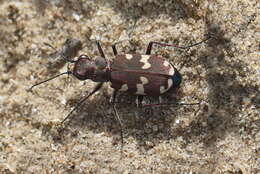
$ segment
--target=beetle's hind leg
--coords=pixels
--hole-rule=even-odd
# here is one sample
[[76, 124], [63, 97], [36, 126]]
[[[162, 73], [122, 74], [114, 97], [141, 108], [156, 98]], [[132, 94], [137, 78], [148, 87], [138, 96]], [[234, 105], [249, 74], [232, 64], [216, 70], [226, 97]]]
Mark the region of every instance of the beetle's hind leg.
[[136, 106], [142, 108], [143, 102], [142, 104], [143, 101], [143, 97], [145, 96], [139, 95], [136, 97]]
[[154, 104], [147, 104], [143, 105], [143, 100], [144, 96], [142, 95], [138, 95], [136, 98], [136, 105], [138, 108], [142, 108], [144, 106], [151, 105], [151, 106], [155, 105], [159, 105], [163, 103], [163, 100], [161, 96], [158, 96], [158, 103]]
[[163, 101], [162, 96], [159, 96], [158, 99], [159, 104], [163, 103]]

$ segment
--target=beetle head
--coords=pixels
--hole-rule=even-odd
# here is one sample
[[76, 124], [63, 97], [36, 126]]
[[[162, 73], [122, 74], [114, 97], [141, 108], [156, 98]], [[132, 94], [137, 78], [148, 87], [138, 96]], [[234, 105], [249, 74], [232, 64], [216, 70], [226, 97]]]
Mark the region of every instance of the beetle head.
[[103, 57], [97, 57], [93, 60], [91, 59], [86, 55], [80, 55], [76, 61], [75, 60], [75, 65], [73, 71], [73, 75], [80, 80], [83, 80], [90, 79], [93, 81], [97, 82], [101, 82], [108, 81], [109, 77], [107, 76], [109, 76], [106, 72], [107, 63]]
[[93, 79], [94, 77], [95, 69], [97, 68], [94, 61], [90, 59], [87, 55], [80, 55], [76, 61], [75, 60], [75, 65], [73, 69], [73, 75], [80, 80]]

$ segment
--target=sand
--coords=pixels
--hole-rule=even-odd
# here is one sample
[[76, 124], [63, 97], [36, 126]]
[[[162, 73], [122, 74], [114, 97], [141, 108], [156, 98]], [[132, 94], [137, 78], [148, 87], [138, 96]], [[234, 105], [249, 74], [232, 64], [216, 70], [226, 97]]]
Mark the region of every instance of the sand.
[[[0, 173], [146, 173], [255, 174], [260, 173], [260, 56], [259, 48], [260, 30], [259, 20], [260, 6], [256, 0], [227, 1], [193, 0], [180, 1], [152, 0], [135, 1], [109, 0], [51, 1], [5, 0], [0, 2], [0, 144]], [[200, 102], [200, 105], [188, 106], [169, 105], [157, 107], [136, 108], [134, 96], [119, 94], [117, 108], [123, 122], [124, 144], [122, 149], [119, 125], [113, 114], [110, 102], [111, 90], [108, 83], [98, 92], [87, 100], [79, 110], [61, 126], [60, 123], [80, 99], [87, 95], [96, 84], [90, 80], [80, 81], [74, 77], [63, 76], [35, 87], [32, 91], [27, 91], [32, 85], [66, 71], [69, 66], [55, 53], [60, 53], [63, 43], [69, 38], [80, 39], [84, 47], [76, 55], [85, 54], [92, 58], [99, 55], [93, 40], [99, 40], [107, 57], [113, 61], [112, 44], [119, 41], [128, 40], [118, 45], [118, 51], [126, 53], [139, 52], [144, 54], [149, 41], [187, 45], [198, 42], [210, 36], [214, 38], [206, 42], [186, 50], [156, 47], [151, 52], [164, 56], [179, 70], [183, 77], [183, 83], [172, 101], [170, 96], [162, 96], [164, 102], [183, 102], [187, 103]], [[144, 103], [157, 103], [157, 98], [145, 97]], [[55, 50], [43, 43], [51, 44]], [[73, 63], [68, 68], [73, 69]]]

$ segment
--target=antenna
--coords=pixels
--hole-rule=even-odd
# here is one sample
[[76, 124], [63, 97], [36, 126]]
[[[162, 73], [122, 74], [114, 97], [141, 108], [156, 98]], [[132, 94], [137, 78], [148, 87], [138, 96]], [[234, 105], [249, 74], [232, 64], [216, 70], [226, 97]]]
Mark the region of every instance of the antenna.
[[162, 103], [150, 104], [146, 104], [142, 106], [145, 107], [156, 106], [169, 105], [177, 105], [175, 106], [184, 105], [200, 105], [200, 103], [188, 103], [180, 102], [176, 102], [174, 103]]
[[70, 71], [66, 71], [68, 72], [64, 72], [55, 76], [48, 79], [35, 84], [29, 88], [29, 92], [30, 90], [31, 92], [34, 87], [49, 81], [54, 79], [62, 75], [68, 74], [69, 75], [73, 73]]

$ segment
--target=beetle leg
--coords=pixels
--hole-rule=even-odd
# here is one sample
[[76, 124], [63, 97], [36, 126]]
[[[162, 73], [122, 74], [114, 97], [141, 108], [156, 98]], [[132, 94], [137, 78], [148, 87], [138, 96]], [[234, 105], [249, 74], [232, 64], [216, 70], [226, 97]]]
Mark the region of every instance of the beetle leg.
[[140, 107], [141, 109], [142, 105], [143, 97], [142, 95], [138, 95], [136, 98], [136, 103], [137, 107]]
[[198, 103], [190, 103], [178, 102], [174, 102], [172, 103], [159, 103], [155, 104], [157, 103], [151, 104], [146, 104], [142, 106], [145, 107], [153, 107], [157, 106], [170, 105], [180, 106], [181, 105], [200, 105], [199, 101]]
[[167, 46], [173, 47], [181, 49], [186, 49], [200, 44], [205, 42], [211, 38], [212, 37], [209, 37], [197, 43], [191, 45], [185, 46], [179, 46], [175, 44], [168, 44], [164, 43], [156, 42], [153, 41], [149, 43], [146, 51], [146, 54], [149, 55], [151, 54], [153, 44], [156, 44], [164, 47]]
[[114, 113], [115, 116], [118, 121], [120, 128], [121, 142], [123, 148], [124, 141], [123, 143], [123, 125], [120, 117], [117, 111], [115, 103], [117, 92], [117, 90], [114, 90], [112, 94], [112, 96], [111, 101]]
[[[116, 45], [120, 43], [125, 41], [129, 41], [130, 44], [132, 42], [128, 39], [124, 39], [124, 40], [119, 41], [113, 44], [112, 46], [113, 52], [115, 56], [118, 54], [116, 47]], [[135, 19], [134, 24], [131, 31], [129, 32], [128, 33], [128, 38], [130, 38], [134, 28], [136, 24], [137, 20], [136, 21]]]
[[112, 47], [114, 55], [115, 57], [118, 53], [116, 48], [116, 44], [118, 43], [116, 43], [112, 45]]
[[115, 57], [118, 53], [116, 47], [116, 45], [125, 41], [127, 41], [131, 42], [127, 39], [125, 39], [114, 43], [112, 46], [113, 52]]
[[75, 106], [70, 112], [63, 120], [61, 123], [62, 124], [71, 116], [73, 112], [79, 108], [87, 99], [95, 93], [102, 87], [103, 83], [98, 83], [90, 94], [89, 94], [84, 98], [78, 102]]
[[160, 96], [158, 97], [159, 103], [159, 104], [163, 103], [162, 97]]
[[110, 69], [110, 62], [106, 57], [102, 48], [99, 42], [100, 41], [96, 41], [96, 44], [98, 48], [99, 52], [102, 58], [103, 57], [104, 58], [107, 64], [107, 69], [111, 70]]
[[101, 56], [101, 57], [105, 58], [105, 55], [103, 50], [99, 42], [100, 41], [96, 41], [96, 44], [98, 48], [99, 52]]
[[112, 88], [112, 94], [109, 100], [109, 103], [112, 104], [118, 102], [116, 100], [117, 90], [116, 90]]

